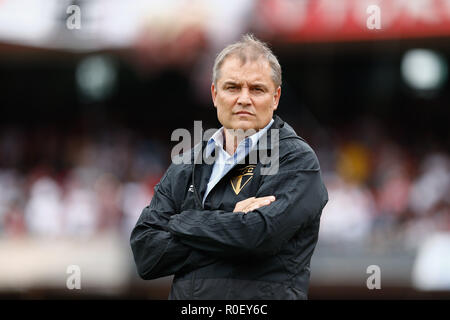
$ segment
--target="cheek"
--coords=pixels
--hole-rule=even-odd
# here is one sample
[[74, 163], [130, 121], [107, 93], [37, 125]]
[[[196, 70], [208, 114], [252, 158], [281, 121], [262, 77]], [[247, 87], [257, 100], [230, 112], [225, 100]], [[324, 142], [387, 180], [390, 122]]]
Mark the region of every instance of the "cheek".
[[259, 101], [255, 101], [256, 109], [262, 113], [266, 113], [269, 112], [273, 110], [274, 103], [272, 97], [269, 98], [265, 97]]
[[224, 94], [218, 93], [216, 97], [216, 104], [219, 105], [223, 105], [225, 100], [224, 96], [222, 95]]
[[220, 98], [216, 100], [216, 103], [217, 107], [221, 109], [222, 113], [228, 112], [233, 109], [234, 103], [234, 99], [231, 97], [220, 97]]
[[218, 105], [217, 108], [217, 116], [218, 120], [222, 123], [223, 121], [227, 121], [227, 120], [229, 117], [229, 112], [228, 114], [227, 109], [220, 105]]

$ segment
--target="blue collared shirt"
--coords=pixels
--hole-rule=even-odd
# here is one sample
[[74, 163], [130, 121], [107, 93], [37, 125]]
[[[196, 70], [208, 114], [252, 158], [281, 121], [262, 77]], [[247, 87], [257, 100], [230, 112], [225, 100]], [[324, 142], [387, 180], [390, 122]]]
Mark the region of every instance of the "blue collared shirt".
[[274, 121], [272, 118], [271, 121], [262, 129], [241, 141], [236, 149], [235, 153], [231, 155], [226, 152], [224, 148], [224, 128], [222, 127], [214, 133], [212, 137], [208, 141], [205, 152], [207, 156], [211, 155], [214, 149], [218, 150], [215, 155], [216, 157], [206, 191], [203, 197], [203, 204], [204, 204], [206, 197], [213, 188], [234, 166], [247, 156], [252, 149], [256, 146], [259, 139], [270, 127]]

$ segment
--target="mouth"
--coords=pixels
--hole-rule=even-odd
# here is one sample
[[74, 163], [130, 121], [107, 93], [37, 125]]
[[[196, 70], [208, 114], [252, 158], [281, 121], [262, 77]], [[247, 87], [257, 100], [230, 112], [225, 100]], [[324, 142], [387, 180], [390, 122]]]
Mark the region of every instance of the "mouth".
[[249, 112], [244, 111], [240, 111], [235, 113], [237, 115], [246, 115], [253, 116], [253, 114]]

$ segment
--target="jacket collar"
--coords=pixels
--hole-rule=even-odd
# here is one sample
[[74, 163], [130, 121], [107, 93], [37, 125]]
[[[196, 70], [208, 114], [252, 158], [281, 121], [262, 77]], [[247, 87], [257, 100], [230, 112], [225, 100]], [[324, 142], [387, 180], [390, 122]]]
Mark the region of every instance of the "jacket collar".
[[[192, 172], [193, 190], [197, 205], [203, 209], [203, 205], [201, 199], [202, 192], [205, 191], [214, 163], [213, 158], [215, 155], [215, 150], [212, 151], [211, 155], [205, 157], [205, 149], [207, 146], [208, 141], [204, 141], [193, 148], [192, 160], [193, 160]], [[271, 129], [284, 129], [278, 131], [279, 136], [277, 140], [280, 140], [291, 137], [297, 137], [293, 129], [291, 128], [285, 128], [285, 123], [279, 116], [275, 115], [273, 116], [274, 122], [260, 138], [256, 147], [252, 152], [257, 152], [257, 150], [271, 150], [272, 136]], [[267, 142], [260, 145], [260, 143], [263, 139]], [[204, 164], [201, 166], [196, 166], [196, 164]], [[276, 141], [277, 144], [280, 141]]]

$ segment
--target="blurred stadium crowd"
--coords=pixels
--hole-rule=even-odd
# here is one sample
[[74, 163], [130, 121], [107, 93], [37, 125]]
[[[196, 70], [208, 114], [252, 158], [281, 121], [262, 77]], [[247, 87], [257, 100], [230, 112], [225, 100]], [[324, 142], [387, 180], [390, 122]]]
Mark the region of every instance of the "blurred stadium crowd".
[[[13, 130], [1, 133], [0, 142], [1, 165], [0, 176], [0, 234], [4, 237], [18, 237], [30, 235], [44, 237], [90, 237], [104, 231], [120, 232], [128, 237], [141, 211], [151, 200], [154, 185], [158, 182], [166, 165], [160, 155], [164, 155], [161, 144], [155, 141], [135, 139], [130, 132], [116, 132], [105, 134], [95, 139], [89, 136], [63, 137], [56, 132], [35, 132], [31, 137]], [[39, 158], [44, 157], [43, 161], [33, 166], [27, 166], [27, 160]], [[24, 167], [24, 171], [16, 170]]]
[[[150, 202], [154, 187], [170, 163], [170, 145], [165, 142], [141, 137], [135, 132], [120, 130], [92, 135], [63, 135], [43, 129], [28, 134], [12, 129], [0, 132], [0, 237], [16, 238], [28, 235], [46, 237], [90, 237], [104, 231], [115, 231], [127, 238], [142, 209]], [[330, 196], [330, 201], [323, 212], [321, 234], [321, 241], [332, 244], [353, 246], [373, 244], [381, 248], [394, 242], [414, 248], [422, 242], [424, 237], [434, 231], [450, 231], [450, 160], [448, 154], [443, 150], [417, 146], [422, 152], [401, 145], [383, 134], [384, 128], [372, 122], [363, 124], [365, 131], [355, 130], [361, 138], [357, 139], [334, 133], [333, 143], [315, 144], [313, 137], [310, 143], [316, 148]], [[296, 130], [301, 133], [303, 128], [297, 126]]]
[[[360, 290], [354, 297], [366, 292], [366, 266], [399, 257], [404, 260], [382, 266], [391, 277], [383, 286], [396, 285], [400, 274], [407, 274], [402, 285], [411, 286], [409, 252], [417, 252], [428, 237], [441, 232], [448, 237], [426, 262], [442, 268], [440, 273], [426, 265], [424, 274], [436, 275], [436, 286], [450, 292], [450, 256], [448, 247], [450, 230], [450, 151], [448, 126], [450, 93], [449, 71], [450, 2], [445, 0], [404, 1], [364, 0], [178, 0], [174, 1], [116, 0], [45, 0], [1, 0], [0, 9], [0, 292], [11, 293], [22, 278], [26, 289], [36, 285], [33, 280], [41, 278], [46, 286], [50, 277], [57, 278], [55, 287], [65, 290], [65, 266], [73, 263], [70, 248], [61, 261], [53, 261], [53, 247], [45, 251], [40, 240], [61, 241], [64, 252], [67, 239], [79, 244], [85, 274], [92, 270], [91, 282], [104, 273], [96, 252], [83, 256], [95, 240], [109, 234], [118, 236], [123, 247], [112, 241], [103, 251], [130, 253], [128, 241], [132, 229], [144, 207], [150, 203], [154, 187], [170, 164], [171, 149], [176, 143], [170, 141], [170, 133], [177, 128], [191, 129], [193, 121], [204, 120], [204, 129], [218, 126], [209, 95], [211, 70], [215, 53], [248, 30], [271, 45], [283, 68], [283, 86], [278, 114], [309, 142], [318, 155], [330, 199], [322, 214], [318, 251], [313, 257], [336, 258], [346, 249], [354, 254], [335, 269], [335, 260], [320, 260], [315, 269], [330, 267], [316, 274], [326, 284], [342, 286], [340, 270], [348, 270]], [[121, 265], [104, 282], [108, 292], [116, 291], [108, 286], [121, 274], [137, 276], [130, 254], [128, 268]], [[367, 12], [368, 5], [379, 5], [381, 29], [368, 28], [372, 13]], [[49, 278], [21, 267], [38, 261]], [[76, 11], [67, 11], [70, 5], [80, 7], [79, 29], [70, 29], [68, 22], [76, 20]], [[127, 258], [112, 255], [100, 258], [106, 264]], [[384, 260], [374, 252], [395, 252]], [[29, 253], [28, 248], [46, 253], [38, 257]], [[24, 249], [10, 261], [10, 251]], [[331, 249], [321, 251], [321, 244]], [[319, 283], [312, 281], [312, 290]]]
[[378, 136], [368, 136], [358, 140], [342, 141], [335, 148], [319, 150], [319, 157], [323, 167], [330, 200], [322, 215], [321, 234], [321, 241], [349, 246], [368, 245], [381, 250], [397, 246], [409, 249], [417, 249], [431, 233], [450, 230], [450, 165], [448, 153], [441, 149], [434, 150], [424, 145], [421, 153], [417, 153], [406, 146], [398, 144], [393, 140], [383, 136], [382, 132], [383, 128], [377, 128]]

